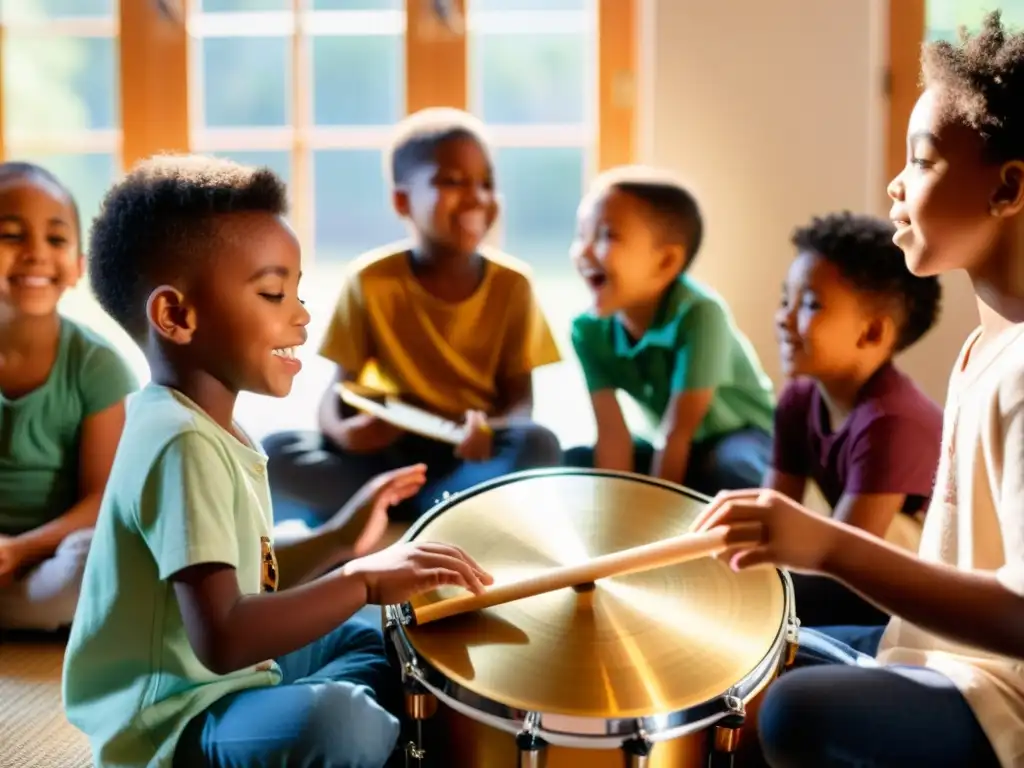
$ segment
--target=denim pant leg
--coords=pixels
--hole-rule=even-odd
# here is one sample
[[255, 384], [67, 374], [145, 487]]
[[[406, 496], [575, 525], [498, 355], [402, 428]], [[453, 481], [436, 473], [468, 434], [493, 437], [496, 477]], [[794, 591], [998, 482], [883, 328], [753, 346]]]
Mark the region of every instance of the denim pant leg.
[[174, 766], [184, 768], [298, 768], [328, 766], [335, 768], [382, 768], [390, 758], [399, 736], [399, 720], [385, 708], [397, 704], [398, 683], [386, 658], [380, 630], [359, 619], [351, 619], [327, 635], [278, 661], [284, 678], [278, 686], [246, 690], [226, 696], [189, 724], [178, 743]]
[[932, 768], [998, 768], [999, 764], [986, 737], [965, 700], [949, 679], [936, 671], [921, 667], [889, 667], [870, 663], [884, 628], [836, 627], [801, 631], [801, 652], [797, 664], [806, 665], [786, 673], [768, 687], [759, 713], [758, 727], [764, 762], [771, 768], [909, 768], [916, 765]]
[[445, 493], [454, 494], [465, 491], [479, 484], [513, 473], [529, 469], [559, 466], [562, 461], [562, 450], [557, 437], [547, 428], [534, 424], [496, 431], [493, 442], [492, 458], [482, 462], [457, 461], [446, 474], [428, 478], [428, 482], [418, 497], [419, 514], [425, 513], [441, 500]]
[[722, 490], [734, 490], [760, 487], [770, 462], [772, 446], [771, 436], [761, 429], [748, 428], [693, 445], [684, 486], [713, 497]]

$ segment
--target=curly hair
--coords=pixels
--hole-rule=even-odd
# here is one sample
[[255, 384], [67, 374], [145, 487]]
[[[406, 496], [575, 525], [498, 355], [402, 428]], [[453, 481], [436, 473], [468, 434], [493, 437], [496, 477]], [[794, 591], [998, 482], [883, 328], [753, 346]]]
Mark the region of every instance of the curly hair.
[[259, 212], [283, 216], [288, 210], [285, 184], [268, 168], [252, 168], [226, 160], [200, 156], [164, 155], [143, 161], [108, 192], [91, 231], [89, 271], [91, 287], [101, 307], [138, 343], [147, 335], [146, 302], [151, 291], [161, 283], [175, 281], [187, 275], [194, 264], [217, 248], [216, 218], [226, 214]]
[[941, 287], [937, 277], [919, 277], [912, 274], [906, 266], [904, 254], [892, 241], [896, 229], [890, 222], [874, 217], [844, 211], [814, 218], [809, 225], [796, 229], [790, 242], [801, 252], [811, 252], [834, 264], [844, 279], [858, 291], [882, 299], [895, 308], [898, 330], [895, 351], [902, 351], [920, 340], [934, 325], [938, 318], [941, 295]]
[[403, 184], [417, 169], [434, 160], [438, 145], [454, 139], [467, 139], [475, 142], [490, 156], [490, 151], [483, 124], [469, 113], [457, 109], [440, 107], [424, 109], [410, 115], [399, 123], [384, 159], [393, 185]]
[[66, 197], [71, 210], [73, 219], [72, 223], [79, 249], [83, 247], [80, 215], [77, 203], [69, 188], [53, 173], [40, 165], [23, 161], [8, 161], [0, 163], [0, 183], [10, 180], [17, 179], [29, 180], [38, 179], [56, 188]]
[[944, 117], [961, 121], [981, 135], [987, 158], [998, 163], [1024, 158], [1024, 32], [1008, 30], [1001, 21], [1001, 12], [997, 10], [986, 14], [979, 32], [972, 35], [963, 26], [959, 31], [959, 44], [937, 41], [924, 45], [922, 53], [922, 79], [925, 87], [937, 86], [941, 91]]
[[686, 260], [680, 271], [685, 272], [690, 268], [702, 244], [704, 228], [702, 215], [696, 199], [686, 187], [672, 175], [662, 170], [640, 166], [621, 166], [605, 172], [594, 181], [593, 190], [600, 191], [614, 189], [636, 198], [645, 206], [654, 224], [661, 229], [662, 235], [671, 242], [683, 245], [686, 253]]

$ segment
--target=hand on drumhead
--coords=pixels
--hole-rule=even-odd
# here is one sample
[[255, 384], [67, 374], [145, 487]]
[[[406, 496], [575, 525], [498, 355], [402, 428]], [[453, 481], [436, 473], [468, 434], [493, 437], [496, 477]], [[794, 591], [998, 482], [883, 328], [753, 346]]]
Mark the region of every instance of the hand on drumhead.
[[491, 458], [493, 432], [487, 422], [486, 414], [480, 411], [467, 411], [464, 424], [465, 430], [465, 437], [455, 450], [456, 456], [468, 461], [483, 461]]
[[829, 555], [839, 529], [836, 523], [807, 509], [791, 499], [773, 490], [753, 489], [720, 493], [693, 523], [692, 530], [696, 532], [706, 531], [719, 527], [748, 529], [751, 524], [761, 524], [760, 540], [731, 547], [720, 555], [735, 571], [761, 564], [773, 564], [799, 571], [820, 572]]
[[460, 548], [442, 543], [425, 542], [418, 544], [399, 544], [349, 562], [344, 568], [344, 574], [359, 578], [365, 586], [368, 604], [386, 605], [403, 603], [415, 595], [433, 590], [445, 585], [459, 586], [477, 594], [482, 593], [486, 585], [493, 583], [493, 578]]

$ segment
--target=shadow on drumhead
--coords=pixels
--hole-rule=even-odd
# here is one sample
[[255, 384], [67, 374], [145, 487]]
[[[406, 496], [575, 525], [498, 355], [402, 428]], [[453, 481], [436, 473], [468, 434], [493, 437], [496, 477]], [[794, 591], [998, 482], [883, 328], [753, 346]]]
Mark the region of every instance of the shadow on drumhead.
[[436, 659], [455, 674], [468, 680], [474, 679], [475, 672], [470, 655], [470, 648], [492, 645], [526, 645], [530, 638], [522, 629], [499, 617], [489, 610], [479, 612], [458, 615], [439, 622], [425, 625], [415, 630], [417, 644], [430, 648]]

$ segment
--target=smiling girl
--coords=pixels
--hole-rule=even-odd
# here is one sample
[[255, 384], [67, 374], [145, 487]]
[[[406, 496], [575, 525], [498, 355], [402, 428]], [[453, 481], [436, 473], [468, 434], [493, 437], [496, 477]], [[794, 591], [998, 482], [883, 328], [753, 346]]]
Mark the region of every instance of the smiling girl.
[[0, 163], [0, 516], [0, 628], [52, 630], [71, 624], [92, 530], [123, 425], [125, 397], [138, 387], [133, 373], [109, 343], [58, 313], [58, 303], [65, 291], [76, 284], [83, 270], [79, 214], [74, 200], [64, 185], [45, 169], [26, 163]]

